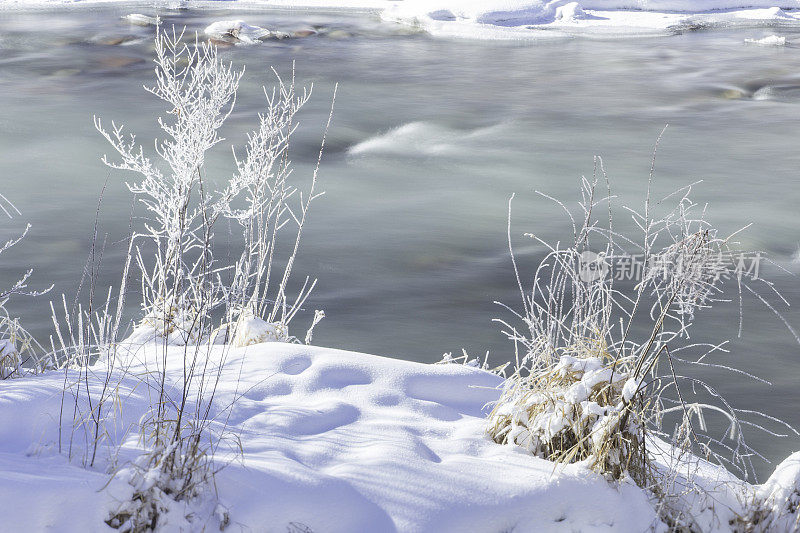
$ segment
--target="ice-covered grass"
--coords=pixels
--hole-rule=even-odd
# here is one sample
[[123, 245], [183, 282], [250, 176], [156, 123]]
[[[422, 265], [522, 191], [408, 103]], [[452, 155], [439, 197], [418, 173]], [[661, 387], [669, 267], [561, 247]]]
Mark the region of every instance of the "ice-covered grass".
[[[40, 372], [53, 366], [53, 362], [47, 351], [31, 335], [21, 324], [19, 318], [12, 315], [8, 307], [9, 302], [12, 298], [22, 296], [39, 296], [49, 291], [47, 288], [39, 291], [30, 289], [28, 283], [33, 271], [31, 267], [8, 287], [0, 288], [0, 380], [16, 377], [32, 372]], [[24, 239], [30, 228], [29, 223], [18, 235], [0, 244], [0, 255], [14, 253], [13, 248]], [[10, 201], [0, 194], [0, 218], [11, 219], [16, 215], [22, 215]]]

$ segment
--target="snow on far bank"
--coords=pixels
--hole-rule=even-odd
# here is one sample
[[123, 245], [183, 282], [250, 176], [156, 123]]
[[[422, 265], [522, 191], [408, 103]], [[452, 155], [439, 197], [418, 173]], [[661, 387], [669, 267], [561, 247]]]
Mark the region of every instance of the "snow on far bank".
[[[800, 0], [216, 0], [134, 0], [126, 4], [156, 8], [190, 7], [194, 9], [219, 8], [222, 3], [231, 8], [254, 9], [262, 8], [370, 10], [380, 14], [384, 21], [410, 25], [438, 36], [480, 39], [524, 40], [564, 39], [576, 36], [625, 37], [672, 34], [705, 27], [768, 26], [800, 26]], [[118, 0], [3, 0], [0, 4], [0, 11], [64, 6], [73, 7], [117, 4]]]
[[800, 0], [522, 0], [403, 0], [382, 11], [382, 17], [386, 20], [416, 25], [435, 35], [458, 37], [474, 37], [488, 39], [540, 39], [554, 36], [601, 35], [622, 37], [652, 34], [672, 33], [705, 26], [800, 25], [800, 5]]

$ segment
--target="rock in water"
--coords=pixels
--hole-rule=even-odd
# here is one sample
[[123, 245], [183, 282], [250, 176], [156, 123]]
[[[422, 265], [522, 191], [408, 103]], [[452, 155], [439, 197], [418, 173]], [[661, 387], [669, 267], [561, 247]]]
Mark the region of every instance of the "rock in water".
[[204, 33], [213, 39], [228, 41], [232, 41], [236, 43], [253, 44], [264, 38], [268, 38], [274, 33], [264, 28], [250, 25], [241, 20], [224, 20], [213, 23], [204, 29]]
[[750, 44], [755, 44], [765, 46], [784, 46], [788, 43], [786, 37], [779, 36], [775, 35], [770, 36], [759, 39], [745, 39], [744, 42]]
[[133, 13], [121, 17], [122, 19], [132, 25], [141, 26], [151, 26], [158, 25], [161, 20], [157, 17], [153, 17], [142, 14], [137, 13]]
[[347, 39], [353, 36], [351, 34], [343, 30], [332, 30], [325, 35], [331, 39]]
[[92, 40], [97, 44], [108, 46], [115, 46], [124, 45], [130, 43], [141, 41], [140, 37], [133, 35], [126, 35], [122, 36], [100, 37]]
[[293, 36], [296, 37], [300, 38], [312, 36], [317, 34], [317, 31], [313, 29], [302, 29], [294, 32], [293, 31]]

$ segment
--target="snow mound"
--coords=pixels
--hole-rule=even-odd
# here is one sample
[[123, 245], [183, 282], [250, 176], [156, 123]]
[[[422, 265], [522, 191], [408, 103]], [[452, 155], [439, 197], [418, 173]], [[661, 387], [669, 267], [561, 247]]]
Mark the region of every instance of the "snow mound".
[[288, 329], [284, 324], [276, 323], [270, 323], [252, 314], [248, 314], [240, 319], [234, 328], [233, 344], [237, 347], [241, 347], [268, 342], [285, 342], [289, 340]]
[[[201, 524], [196, 517], [190, 528], [216, 530], [222, 513], [243, 530], [261, 531], [266, 523], [275, 531], [302, 530], [333, 533], [372, 532], [476, 532], [645, 531], [658, 520], [645, 494], [631, 483], [612, 484], [578, 464], [554, 470], [553, 464], [512, 447], [497, 445], [485, 436], [487, 405], [498, 397], [499, 377], [479, 369], [459, 364], [427, 365], [369, 355], [283, 343], [267, 343], [232, 349], [209, 347], [211, 360], [224, 365], [211, 416], [228, 420], [228, 429], [241, 441], [244, 452], [238, 458], [223, 444], [215, 459], [225, 465], [214, 480], [224, 514], [209, 506]], [[41, 530], [56, 526], [61, 531], [95, 531], [133, 488], [121, 474], [106, 487], [112, 444], [121, 444], [119, 464], [132, 464], [138, 452], [138, 434], [124, 431], [136, 423], [148, 405], [147, 390], [135, 376], [161, 359], [160, 347], [149, 345], [126, 354], [124, 363], [132, 365], [119, 382], [119, 418], [108, 432], [108, 447], [90, 470], [56, 452], [61, 391], [65, 377], [62, 371], [0, 382], [0, 494], [6, 510], [3, 527], [11, 531]], [[167, 347], [167, 379], [179, 389], [183, 348]], [[176, 509], [175, 528], [186, 527], [185, 509]], [[73, 453], [79, 456], [84, 436], [76, 435]], [[104, 376], [105, 368], [99, 363], [92, 371]]]
[[759, 489], [758, 493], [765, 503], [765, 508], [769, 513], [769, 527], [776, 531], [795, 531], [800, 521], [800, 452], [795, 452], [779, 464], [772, 475]]

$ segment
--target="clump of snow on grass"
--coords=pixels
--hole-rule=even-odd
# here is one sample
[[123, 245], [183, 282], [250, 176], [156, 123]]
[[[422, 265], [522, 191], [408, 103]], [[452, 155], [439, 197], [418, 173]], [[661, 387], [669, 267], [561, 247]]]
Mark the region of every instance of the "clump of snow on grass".
[[146, 313], [142, 320], [135, 326], [131, 334], [126, 341], [132, 344], [142, 344], [154, 341], [167, 342], [165, 344], [183, 346], [199, 340], [198, 321], [197, 313], [190, 309], [182, 309], [172, 305], [158, 305]]
[[745, 39], [745, 43], [766, 46], [784, 46], [788, 43], [786, 37], [775, 35], [771, 35], [760, 39]]
[[17, 349], [14, 343], [11, 339], [0, 339], [0, 380], [5, 379], [10, 376], [21, 372], [22, 368], [22, 363]]
[[768, 521], [768, 527], [775, 531], [796, 531], [800, 526], [800, 452], [795, 452], [778, 465], [770, 478], [758, 489], [758, 496], [764, 502], [762, 512], [766, 512], [764, 519]]
[[251, 313], [247, 313], [242, 316], [234, 326], [235, 332], [233, 338], [233, 345], [237, 347], [241, 347], [268, 342], [285, 342], [289, 340], [288, 329], [286, 325], [278, 323], [270, 323], [256, 316]]
[[589, 17], [578, 2], [570, 2], [570, 3], [557, 7], [555, 13], [554, 20], [567, 21], [575, 21]]

